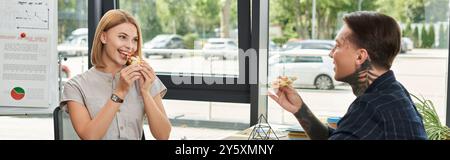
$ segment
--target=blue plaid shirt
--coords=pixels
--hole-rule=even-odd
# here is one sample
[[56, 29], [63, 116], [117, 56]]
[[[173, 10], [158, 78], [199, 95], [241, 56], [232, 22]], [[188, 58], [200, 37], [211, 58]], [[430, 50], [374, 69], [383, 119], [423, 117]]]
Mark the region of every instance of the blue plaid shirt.
[[363, 95], [359, 96], [350, 106], [347, 112], [338, 123], [338, 126], [336, 130], [330, 128], [330, 135], [329, 139], [334, 140], [359, 139], [380, 140], [426, 140], [427, 138], [422, 119], [410, 97], [409, 93], [396, 79], [392, 71], [388, 71], [373, 82], [368, 88]]

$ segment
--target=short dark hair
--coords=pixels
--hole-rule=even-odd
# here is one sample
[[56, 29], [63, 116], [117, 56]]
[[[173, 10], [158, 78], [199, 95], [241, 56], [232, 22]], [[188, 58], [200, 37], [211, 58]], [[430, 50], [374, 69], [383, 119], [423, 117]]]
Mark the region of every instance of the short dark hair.
[[399, 26], [395, 19], [389, 16], [379, 13], [375, 12], [363, 11], [358, 11], [360, 12], [355, 12], [345, 15], [343, 19], [352, 32], [347, 38], [351, 42], [358, 47], [363, 48], [367, 50], [371, 61], [375, 66], [382, 67], [386, 69], [390, 69], [392, 65], [394, 59], [400, 50], [401, 40], [401, 31]]

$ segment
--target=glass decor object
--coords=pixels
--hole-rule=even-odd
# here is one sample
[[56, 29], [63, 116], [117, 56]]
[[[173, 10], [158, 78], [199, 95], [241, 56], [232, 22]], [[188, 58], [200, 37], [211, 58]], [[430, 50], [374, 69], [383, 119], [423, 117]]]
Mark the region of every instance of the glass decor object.
[[251, 132], [249, 137], [248, 140], [279, 140], [278, 136], [275, 133], [275, 132], [268, 122], [265, 116], [264, 115], [260, 115], [258, 119], [258, 124], [256, 124], [253, 128], [252, 132]]

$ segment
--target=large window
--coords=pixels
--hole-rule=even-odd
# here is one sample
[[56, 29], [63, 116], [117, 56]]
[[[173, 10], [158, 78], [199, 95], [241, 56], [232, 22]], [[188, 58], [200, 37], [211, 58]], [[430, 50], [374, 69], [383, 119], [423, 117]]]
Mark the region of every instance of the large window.
[[205, 75], [215, 74], [224, 75], [239, 75], [238, 60], [238, 46], [237, 13], [237, 0], [150, 0], [128, 1], [124, 0], [120, 2], [120, 8], [128, 11], [136, 17], [141, 25], [143, 36], [143, 50], [145, 58], [150, 62], [157, 72], [174, 73], [193, 73]]
[[[132, 1], [120, 0], [119, 8], [124, 9], [136, 17], [141, 26], [143, 43], [143, 55], [145, 59], [155, 70], [169, 90], [164, 102], [168, 115], [174, 124], [189, 127], [207, 127], [227, 129], [242, 129], [249, 126], [250, 118], [250, 104], [242, 104], [250, 102], [248, 86], [242, 83], [238, 85], [238, 78], [244, 73], [240, 72], [239, 53], [241, 46], [239, 39], [246, 36], [238, 35], [238, 0], [146, 0]], [[220, 102], [233, 102], [231, 103], [218, 103]]]
[[[98, 22], [102, 12], [115, 7], [126, 10], [136, 17], [142, 29], [144, 59], [150, 63], [169, 90], [163, 101], [167, 114], [175, 127], [171, 139], [214, 139], [245, 128], [257, 122], [257, 117], [267, 109], [270, 124], [299, 124], [294, 117], [269, 98], [266, 103], [263, 95], [258, 95], [265, 84], [249, 82], [255, 74], [267, 69], [267, 78], [269, 82], [281, 75], [297, 77], [294, 86], [311, 109], [322, 121], [329, 117], [342, 117], [355, 97], [349, 85], [334, 80], [333, 61], [328, 54], [335, 44], [334, 39], [342, 25], [342, 17], [347, 13], [360, 10], [377, 11], [392, 16], [397, 20], [403, 31], [401, 52], [395, 60], [392, 68], [397, 78], [412, 94], [425, 97], [433, 102], [442, 122], [446, 122], [449, 40], [449, 0], [268, 0], [268, 23], [260, 19], [263, 15], [257, 15], [257, 10], [265, 0], [104, 0], [100, 1], [76, 0], [58, 0], [58, 52], [62, 60], [62, 81], [66, 81], [76, 75], [88, 70], [88, 28], [93, 29], [87, 22]], [[0, 117], [0, 130], [12, 130], [0, 134], [0, 139], [53, 139], [53, 123], [48, 115], [32, 116]], [[252, 47], [258, 50], [258, 43], [265, 38], [259, 36], [268, 29], [267, 62], [261, 52], [255, 57], [242, 58], [243, 52]], [[243, 65], [242, 61], [251, 61], [251, 58], [258, 58], [259, 70], [251, 71], [250, 64]], [[172, 77], [183, 73], [181, 77], [186, 83], [179, 84]], [[200, 129], [204, 127], [222, 129], [212, 132]], [[40, 128], [31, 138], [29, 130]], [[148, 127], [144, 126], [147, 138], [151, 139]], [[185, 131], [192, 127], [202, 127], [197, 131]], [[88, 2], [90, 7], [89, 12], [100, 12], [88, 17]], [[92, 8], [91, 4], [101, 5]], [[237, 83], [243, 79], [245, 83]]]
[[[445, 123], [446, 111], [447, 62], [448, 58], [449, 0], [443, 0], [358, 0], [353, 1], [345, 0], [330, 1], [314, 0], [301, 1], [297, 0], [270, 0], [269, 39], [269, 82], [279, 75], [294, 76], [300, 78], [293, 84], [299, 93], [311, 109], [319, 118], [323, 119], [336, 116], [340, 117], [345, 114], [350, 104], [355, 98], [350, 87], [334, 80], [333, 62], [327, 56], [334, 44], [334, 39], [337, 33], [342, 26], [342, 18], [344, 14], [358, 10], [377, 11], [394, 17], [402, 28], [403, 36], [401, 46], [401, 52], [394, 61], [392, 68], [397, 78], [412, 94], [425, 97], [433, 102], [443, 123]], [[275, 123], [294, 124], [299, 122], [291, 115], [269, 98], [268, 103], [270, 122]], [[305, 57], [314, 54], [318, 57]], [[322, 56], [322, 62], [317, 58]]]
[[88, 70], [88, 36], [88, 13], [87, 0], [58, 0], [58, 53], [61, 57], [62, 63], [62, 81], [66, 81], [74, 76], [82, 73]]

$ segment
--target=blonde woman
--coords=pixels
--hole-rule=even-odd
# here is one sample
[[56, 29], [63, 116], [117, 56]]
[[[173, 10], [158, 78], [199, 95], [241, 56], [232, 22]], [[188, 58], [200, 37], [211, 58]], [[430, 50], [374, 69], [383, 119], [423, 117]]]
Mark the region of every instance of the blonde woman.
[[155, 139], [162, 140], [168, 139], [171, 131], [171, 126], [164, 109], [162, 102], [162, 98], [165, 94], [167, 90], [163, 83], [156, 77], [154, 72], [148, 63], [144, 61], [139, 64], [125, 65], [130, 56], [142, 57], [141, 47], [142, 45], [142, 39], [141, 30], [136, 20], [128, 13], [122, 10], [110, 10], [103, 17], [98, 24], [93, 42], [91, 59], [94, 66], [87, 71], [73, 78], [64, 85], [63, 99], [61, 105], [67, 108], [73, 125], [76, 132], [80, 138], [86, 140], [105, 139], [109, 140], [116, 139], [126, 139], [137, 140], [141, 139], [143, 132], [144, 115], [146, 115], [151, 133]]

